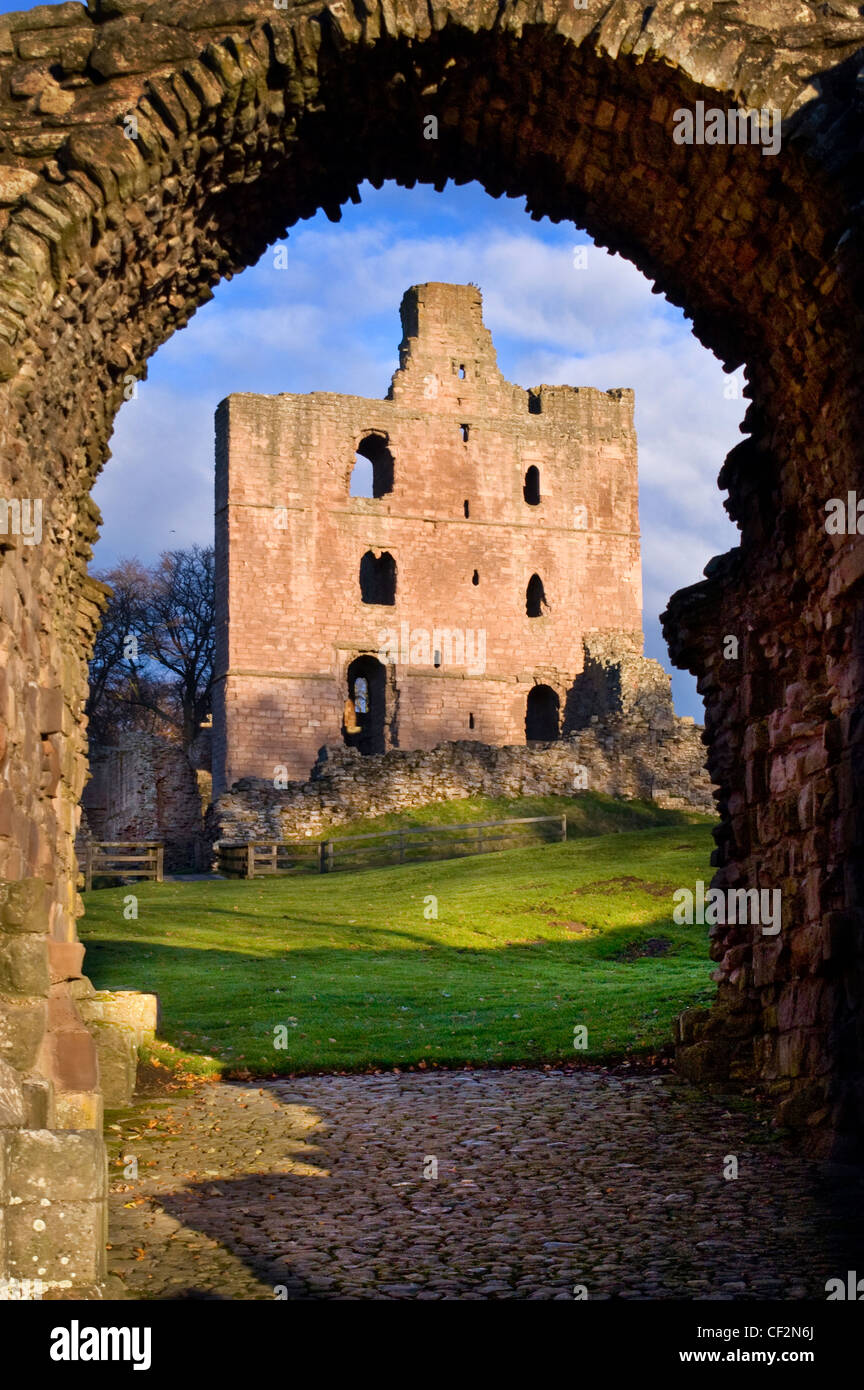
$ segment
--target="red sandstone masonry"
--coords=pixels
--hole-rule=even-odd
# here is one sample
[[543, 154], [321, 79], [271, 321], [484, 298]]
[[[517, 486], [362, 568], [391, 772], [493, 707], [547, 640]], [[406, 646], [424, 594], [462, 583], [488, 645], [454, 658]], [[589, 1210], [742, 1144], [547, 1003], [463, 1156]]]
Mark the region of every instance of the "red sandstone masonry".
[[[633, 632], [641, 627], [641, 580], [637, 501], [637, 458], [632, 391], [541, 387], [529, 393], [503, 380], [475, 287], [435, 284], [412, 287], [403, 298], [400, 362], [386, 401], [332, 395], [230, 396], [217, 412], [217, 676], [220, 686], [214, 717], [214, 793], [245, 776], [270, 777], [282, 765], [290, 777], [305, 776], [323, 744], [339, 741], [349, 665], [360, 653], [377, 653], [388, 630], [446, 629], [485, 634], [485, 667], [399, 661], [388, 691], [387, 747], [428, 748], [444, 740], [474, 736], [498, 744], [524, 742], [527, 694], [538, 683], [553, 687], [562, 707], [582, 665], [582, 634], [597, 627]], [[356, 447], [372, 432], [385, 437], [394, 460], [394, 489], [380, 498], [351, 498], [350, 485]], [[358, 575], [362, 555], [389, 551], [397, 565], [396, 603], [391, 607], [362, 603]], [[525, 612], [527, 584], [535, 572], [543, 582], [549, 613], [530, 619]], [[539, 469], [541, 501], [529, 506], [522, 492], [529, 467]]]

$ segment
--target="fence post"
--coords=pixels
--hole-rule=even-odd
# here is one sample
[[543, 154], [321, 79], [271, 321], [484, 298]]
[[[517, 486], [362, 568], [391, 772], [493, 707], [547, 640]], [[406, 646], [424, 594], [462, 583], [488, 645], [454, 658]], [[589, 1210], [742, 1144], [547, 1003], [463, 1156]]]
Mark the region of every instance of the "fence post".
[[317, 847], [318, 867], [319, 873], [323, 873], [326, 872], [325, 850], [325, 842], [319, 842]]
[[334, 844], [332, 840], [328, 840], [326, 843], [326, 858], [327, 866], [324, 872], [332, 872], [334, 864]]
[[566, 813], [563, 813], [561, 817], [561, 831], [562, 841], [567, 841], [567, 818]]
[[246, 877], [250, 879], [255, 878], [255, 846], [251, 843], [247, 843], [247, 854]]
[[158, 845], [156, 852], [156, 882], [163, 883], [164, 865], [164, 845]]
[[477, 850], [478, 854], [483, 853], [484, 838], [482, 832], [482, 827], [478, 826], [477, 843]]

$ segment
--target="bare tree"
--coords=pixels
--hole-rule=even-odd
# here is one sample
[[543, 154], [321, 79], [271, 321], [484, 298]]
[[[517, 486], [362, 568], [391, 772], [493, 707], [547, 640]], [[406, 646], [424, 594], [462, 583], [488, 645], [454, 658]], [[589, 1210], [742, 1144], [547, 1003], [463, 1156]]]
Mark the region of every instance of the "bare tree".
[[131, 727], [163, 732], [189, 748], [210, 708], [213, 671], [215, 597], [212, 548], [195, 547], [163, 553], [156, 567], [148, 570], [135, 559], [120, 562], [113, 570], [96, 576], [111, 591], [90, 666], [90, 692], [87, 709], [93, 741], [107, 743]]
[[188, 749], [196, 736], [200, 723], [210, 713], [213, 672], [215, 619], [214, 549], [195, 546], [190, 549], [163, 553], [153, 575], [145, 603], [142, 642], [145, 653], [163, 670], [174, 674], [172, 686], [175, 703], [175, 722], [179, 725], [183, 747]]
[[137, 682], [140, 661], [138, 636], [149, 575], [137, 559], [122, 560], [111, 570], [94, 576], [105, 588], [108, 600], [96, 638], [89, 668], [89, 692], [86, 706], [91, 740], [107, 744], [126, 727], [141, 726], [131, 709], [133, 688]]

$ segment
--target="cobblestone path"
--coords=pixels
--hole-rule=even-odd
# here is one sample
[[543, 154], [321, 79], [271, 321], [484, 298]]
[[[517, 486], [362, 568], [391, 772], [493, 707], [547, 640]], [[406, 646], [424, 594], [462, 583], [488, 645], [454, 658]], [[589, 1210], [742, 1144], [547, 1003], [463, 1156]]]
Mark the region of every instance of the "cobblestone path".
[[[825, 1298], [825, 1280], [864, 1265], [859, 1229], [864, 1184], [847, 1174], [829, 1178], [789, 1151], [749, 1111], [730, 1111], [658, 1076], [601, 1071], [511, 1071], [317, 1077], [246, 1084], [215, 1083], [182, 1097], [144, 1101], [114, 1128], [109, 1297], [268, 1299], [398, 1298], [571, 1299], [578, 1284], [593, 1298]], [[135, 1156], [140, 1178], [124, 1177], [118, 1155]], [[731, 1155], [738, 1161], [738, 1179], [723, 1177]]]

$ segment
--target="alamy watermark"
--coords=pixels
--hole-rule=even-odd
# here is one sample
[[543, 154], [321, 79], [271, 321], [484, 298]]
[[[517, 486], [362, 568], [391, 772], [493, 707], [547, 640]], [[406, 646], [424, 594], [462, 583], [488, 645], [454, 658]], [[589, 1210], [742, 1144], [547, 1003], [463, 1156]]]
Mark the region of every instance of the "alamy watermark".
[[19, 535], [25, 545], [39, 544], [42, 539], [42, 499], [0, 498], [0, 535]]
[[780, 932], [782, 923], [782, 894], [780, 889], [706, 889], [704, 881], [698, 880], [695, 885], [695, 891], [688, 888], [677, 889], [672, 896], [674, 901], [673, 920], [677, 925], [708, 924], [752, 924], [761, 925], [763, 935], [774, 936]]
[[486, 669], [486, 629], [437, 628], [430, 630], [410, 627], [408, 621], [402, 621], [399, 628], [384, 628], [378, 631], [377, 639], [379, 643], [378, 658], [384, 665], [427, 666], [435, 668], [454, 667], [466, 670], [469, 675], [483, 675]]
[[719, 145], [745, 144], [762, 145], [762, 156], [779, 154], [781, 144], [782, 112], [777, 108], [741, 109], [706, 108], [705, 101], [696, 101], [694, 108], [677, 108], [673, 115], [673, 139], [676, 144]]
[[0, 1278], [0, 1301], [42, 1301], [44, 1294], [44, 1285], [39, 1278], [32, 1279], [26, 1278], [22, 1280], [14, 1278]]
[[827, 534], [864, 534], [864, 497], [859, 498], [855, 491], [849, 491], [845, 499], [839, 498], [829, 499], [825, 504], [826, 516], [824, 526]]

